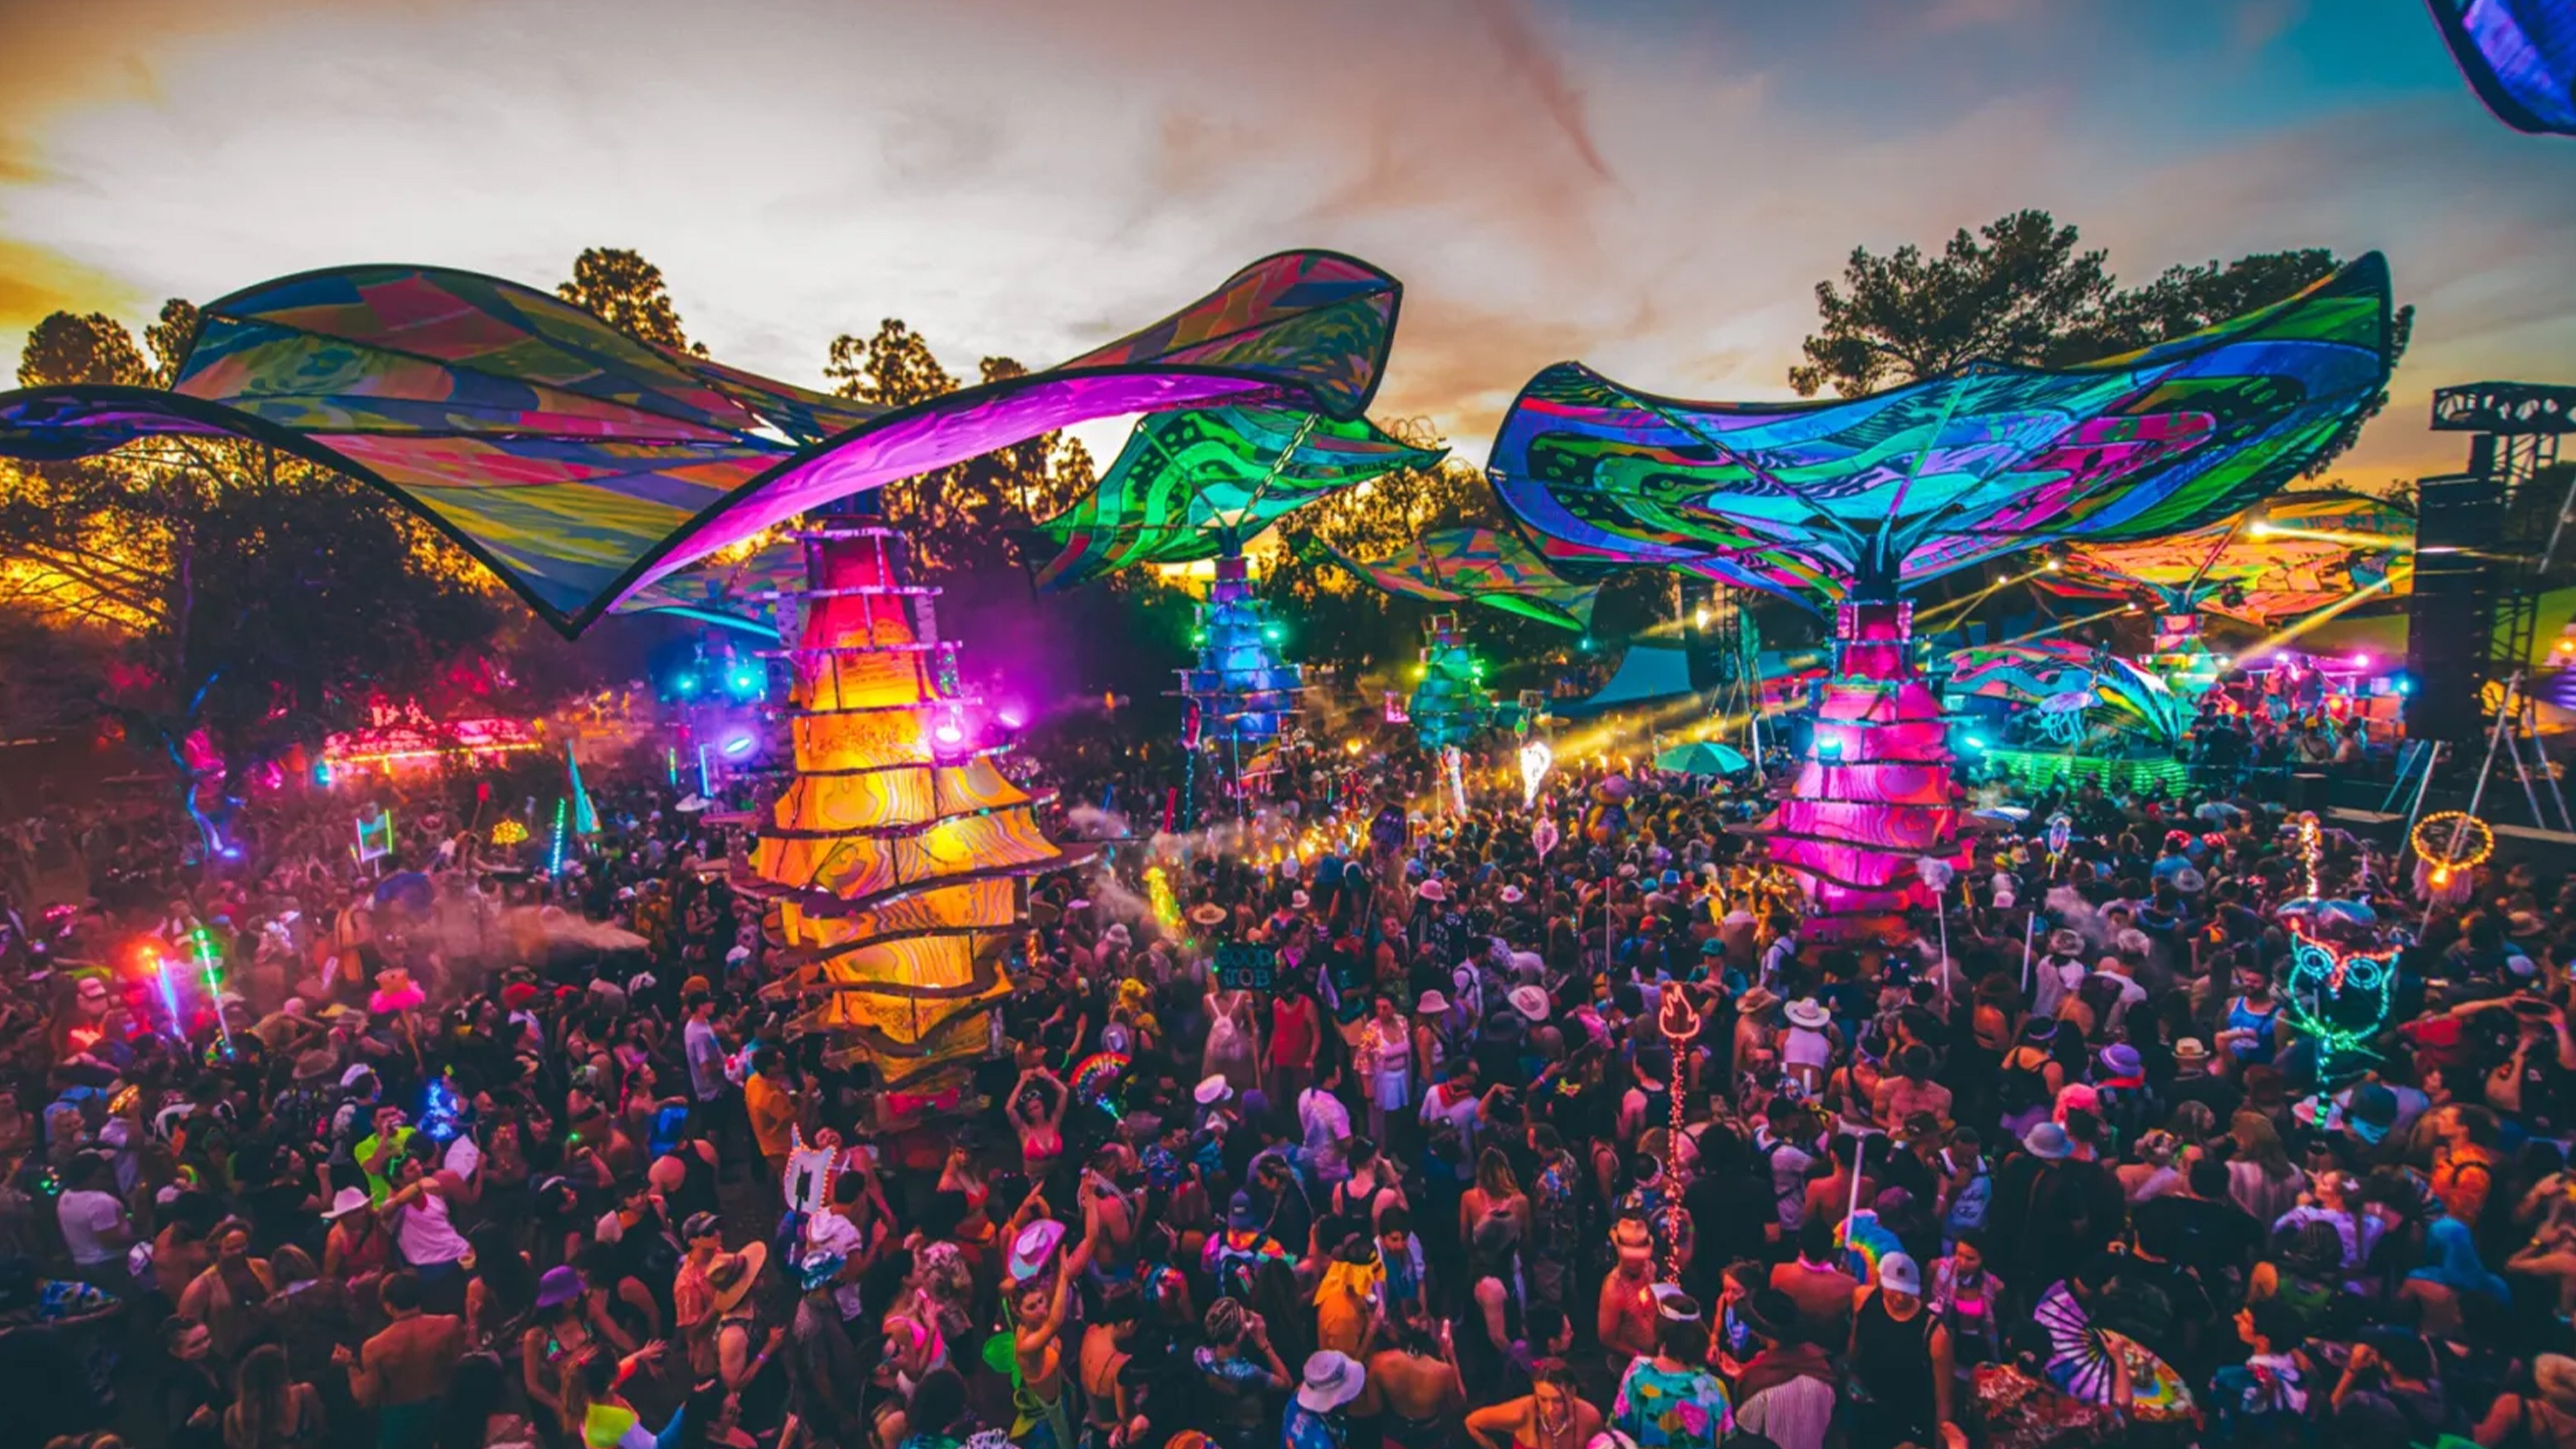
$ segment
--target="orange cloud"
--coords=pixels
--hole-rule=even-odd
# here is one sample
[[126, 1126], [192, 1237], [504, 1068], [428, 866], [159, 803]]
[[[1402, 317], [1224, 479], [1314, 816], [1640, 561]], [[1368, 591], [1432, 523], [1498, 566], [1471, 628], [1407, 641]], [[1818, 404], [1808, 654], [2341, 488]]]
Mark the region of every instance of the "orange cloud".
[[5, 376], [13, 365], [25, 331], [44, 316], [59, 310], [122, 312], [144, 300], [131, 286], [49, 250], [0, 236], [0, 349], [6, 349], [0, 376]]

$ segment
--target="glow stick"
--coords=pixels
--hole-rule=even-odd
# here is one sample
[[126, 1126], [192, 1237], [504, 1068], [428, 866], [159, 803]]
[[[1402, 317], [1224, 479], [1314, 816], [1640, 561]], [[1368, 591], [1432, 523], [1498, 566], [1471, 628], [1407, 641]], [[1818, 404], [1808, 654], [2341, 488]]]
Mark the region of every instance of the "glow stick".
[[222, 1042], [224, 1055], [228, 1059], [234, 1055], [234, 1043], [223, 1008], [218, 973], [211, 940], [202, 925], [193, 932], [194, 943], [211, 1005], [214, 1011]]
[[171, 1033], [174, 1038], [184, 1040], [185, 1035], [174, 985], [169, 974], [169, 960], [165, 955], [156, 958], [160, 993], [169, 1016]]

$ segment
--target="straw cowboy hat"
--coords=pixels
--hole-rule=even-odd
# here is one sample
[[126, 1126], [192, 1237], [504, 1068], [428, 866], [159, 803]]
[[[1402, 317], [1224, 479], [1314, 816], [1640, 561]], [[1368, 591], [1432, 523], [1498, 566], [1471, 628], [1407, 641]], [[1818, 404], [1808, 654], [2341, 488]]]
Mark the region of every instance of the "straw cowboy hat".
[[1530, 1021], [1543, 1021], [1549, 1017], [1551, 1006], [1547, 993], [1539, 987], [1532, 984], [1513, 987], [1506, 995], [1506, 999], [1513, 1009]]
[[1418, 898], [1436, 903], [1444, 902], [1447, 894], [1445, 882], [1437, 878], [1425, 880], [1417, 889], [1416, 894]]
[[1756, 1015], [1780, 1003], [1780, 996], [1759, 984], [1748, 988], [1737, 1000], [1737, 1009], [1740, 1015], [1747, 1016]]
[[1203, 1105], [1213, 1105], [1228, 1099], [1234, 1095], [1234, 1090], [1223, 1074], [1212, 1074], [1203, 1079], [1194, 1090], [1194, 1100]]
[[719, 1255], [707, 1265], [705, 1275], [714, 1294], [715, 1307], [719, 1313], [730, 1311], [749, 1294], [767, 1263], [768, 1249], [765, 1243], [754, 1240], [737, 1253]]
[[1821, 1030], [1829, 1023], [1830, 1015], [1823, 1005], [1812, 998], [1801, 998], [1789, 1003], [1784, 1013], [1788, 1021], [1796, 1026], [1812, 1030]]
[[1213, 903], [1204, 903], [1192, 908], [1188, 913], [1188, 919], [1198, 926], [1211, 928], [1223, 924], [1229, 916], [1224, 908]]

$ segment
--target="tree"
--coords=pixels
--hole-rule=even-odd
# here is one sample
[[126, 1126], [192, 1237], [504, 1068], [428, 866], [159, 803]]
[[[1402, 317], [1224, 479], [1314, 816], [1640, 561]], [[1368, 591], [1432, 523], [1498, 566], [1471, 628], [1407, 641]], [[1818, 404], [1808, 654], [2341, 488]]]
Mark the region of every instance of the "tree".
[[[2173, 267], [2139, 288], [2121, 290], [2105, 267], [2104, 251], [2078, 251], [2079, 232], [2042, 211], [2025, 210], [1991, 222], [1973, 236], [1962, 228], [1933, 259], [1909, 243], [1884, 258], [1856, 247], [1847, 262], [1843, 288], [1821, 281], [1816, 290], [1822, 326], [1801, 344], [1807, 362], [1790, 368], [1790, 385], [1804, 397], [1830, 386], [1841, 396], [1854, 397], [1943, 374], [1973, 360], [2042, 367], [2069, 366], [2167, 341], [2290, 297], [2344, 265], [2332, 251], [2312, 248]], [[2383, 390], [2313, 462], [2308, 472], [2319, 473], [2345, 450], [2388, 399]], [[2392, 320], [2392, 362], [2410, 340], [2413, 308], [2399, 307]]]
[[57, 311], [40, 320], [28, 334], [17, 371], [18, 383], [23, 387], [87, 384], [143, 385], [150, 380], [151, 370], [126, 327], [102, 313], [78, 314]]
[[2049, 213], [2028, 209], [1991, 222], [1974, 235], [1961, 228], [1933, 258], [1909, 243], [1885, 258], [1857, 246], [1847, 260], [1844, 291], [1828, 280], [1816, 285], [1823, 326], [1801, 344], [1807, 362], [1790, 368], [1790, 384], [1803, 397], [1829, 386], [1849, 398], [1941, 374], [1973, 359], [2029, 365], [2047, 363], [2061, 337], [2094, 323], [2113, 288], [2101, 251], [2079, 252], [2077, 228], [2057, 225]]
[[[256, 443], [164, 436], [102, 457], [0, 470], [0, 598], [55, 631], [107, 630], [123, 655], [122, 685], [97, 703], [126, 723], [128, 737], [161, 750], [179, 771], [187, 804], [215, 845], [215, 825], [252, 772], [298, 744], [318, 745], [325, 731], [361, 722], [371, 701], [417, 694], [450, 662], [483, 646], [499, 619], [494, 586], [479, 566], [425, 524], [348, 479]], [[113, 320], [56, 313], [33, 329], [18, 372], [23, 382], [141, 381], [173, 375], [197, 324], [194, 308], [173, 301], [147, 335], [154, 363]]]
[[613, 248], [586, 248], [576, 259], [572, 279], [556, 287], [558, 297], [588, 311], [632, 339], [705, 357], [705, 346], [688, 341], [660, 270], [636, 251]]
[[[1092, 459], [1077, 441], [1052, 432], [937, 471], [886, 485], [882, 504], [888, 517], [905, 523], [925, 572], [941, 574], [979, 567], [1008, 567], [1012, 558], [1010, 539], [1035, 521], [1057, 513], [1094, 482]], [[886, 318], [868, 339], [845, 334], [831, 342], [824, 372], [838, 395], [895, 410], [957, 392], [960, 382], [937, 359], [926, 340], [899, 319]], [[1024, 365], [1008, 357], [984, 357], [978, 367], [979, 382], [989, 385], [1028, 374]]]

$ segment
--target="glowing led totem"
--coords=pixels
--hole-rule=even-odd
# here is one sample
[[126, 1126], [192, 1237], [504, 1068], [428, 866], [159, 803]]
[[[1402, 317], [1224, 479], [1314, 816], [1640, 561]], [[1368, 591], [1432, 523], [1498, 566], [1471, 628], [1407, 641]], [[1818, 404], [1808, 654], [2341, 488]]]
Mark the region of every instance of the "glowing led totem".
[[933, 1089], [986, 1045], [985, 1012], [1010, 989], [1002, 966], [1025, 915], [1025, 877], [1069, 863], [1031, 818], [1032, 800], [997, 772], [981, 702], [960, 688], [954, 645], [938, 639], [931, 587], [907, 581], [906, 544], [895, 530], [857, 511], [833, 516], [801, 535], [809, 572], [799, 643], [785, 653], [793, 668], [791, 734], [796, 771], [752, 853], [752, 877], [736, 884], [772, 902], [787, 946], [766, 995], [808, 1003], [793, 1029], [829, 1033], [840, 1061], [874, 1063], [888, 1084]]
[[1959, 816], [1940, 701], [1913, 668], [1909, 646], [1911, 606], [1903, 601], [1845, 602], [1838, 606], [1836, 666], [1817, 709], [1813, 745], [1770, 826], [1771, 858], [1804, 878], [1809, 899], [1832, 934], [1856, 936], [1884, 930], [1913, 905], [1931, 896], [1918, 875], [1917, 857], [1948, 855]]

